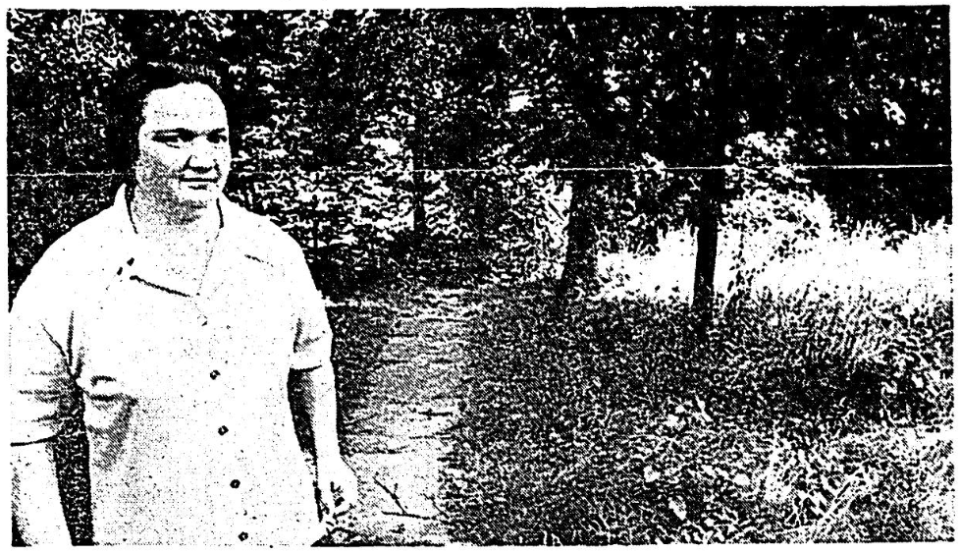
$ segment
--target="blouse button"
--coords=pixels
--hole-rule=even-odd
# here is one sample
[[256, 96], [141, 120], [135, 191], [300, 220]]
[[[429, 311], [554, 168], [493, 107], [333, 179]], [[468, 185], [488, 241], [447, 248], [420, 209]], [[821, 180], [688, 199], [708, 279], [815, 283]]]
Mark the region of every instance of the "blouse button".
[[244, 541], [248, 538], [248, 534], [245, 532], [241, 532], [238, 537], [240, 541]]
[[222, 436], [226, 434], [228, 432], [228, 428], [224, 425], [225, 426], [221, 426], [218, 430], [218, 433]]
[[237, 489], [240, 485], [240, 481], [236, 479], [235, 479], [230, 482], [230, 487], [234, 489]]
[[215, 380], [220, 376], [220, 372], [217, 370], [213, 370], [210, 374], [210, 378], [213, 380]]

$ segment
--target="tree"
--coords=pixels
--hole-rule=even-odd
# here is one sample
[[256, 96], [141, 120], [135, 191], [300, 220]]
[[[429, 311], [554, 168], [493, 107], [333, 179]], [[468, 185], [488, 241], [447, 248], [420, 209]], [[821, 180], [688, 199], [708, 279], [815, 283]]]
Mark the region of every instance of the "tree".
[[[696, 317], [695, 328], [699, 335], [703, 338], [713, 317], [714, 291], [722, 203], [725, 189], [724, 182], [725, 174], [717, 169], [702, 174], [697, 223], [697, 249], [692, 307]], [[707, 159], [714, 165], [724, 165], [728, 142], [735, 133], [732, 124], [731, 104], [736, 93], [731, 83], [733, 77], [730, 67], [736, 51], [735, 46], [737, 28], [737, 16], [731, 10], [717, 9], [709, 15], [707, 28], [715, 41], [712, 47], [712, 73], [711, 78], [712, 96], [709, 102], [714, 129], [711, 137]]]
[[9, 55], [9, 93], [11, 100], [8, 111], [8, 148], [11, 173], [92, 172], [108, 169], [105, 104], [114, 71], [131, 60], [130, 43], [113, 33], [121, 14], [84, 11], [49, 11], [9, 10], [7, 15], [11, 36]]
[[[610, 161], [614, 143], [607, 129], [619, 127], [620, 122], [607, 108], [614, 102], [604, 76], [612, 34], [607, 31], [617, 21], [605, 13], [587, 11], [521, 10], [504, 18], [501, 34], [501, 46], [508, 56], [509, 64], [502, 78], [508, 85], [517, 107], [504, 110], [499, 130], [503, 147], [497, 149], [498, 162], [513, 170], [524, 167], [549, 166], [552, 160], [563, 160], [564, 167], [589, 167], [602, 166]], [[573, 188], [567, 228], [567, 248], [558, 293], [562, 296], [580, 288], [589, 290], [596, 287], [596, 270], [600, 209], [596, 187], [603, 180], [598, 172], [582, 171], [566, 183]]]

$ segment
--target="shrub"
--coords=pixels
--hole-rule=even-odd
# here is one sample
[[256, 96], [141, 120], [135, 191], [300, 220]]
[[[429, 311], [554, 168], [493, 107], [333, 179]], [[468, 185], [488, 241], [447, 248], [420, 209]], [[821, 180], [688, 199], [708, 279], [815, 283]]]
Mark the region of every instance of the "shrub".
[[[576, 543], [741, 542], [894, 539], [943, 539], [952, 533], [951, 465], [943, 452], [932, 455], [917, 445], [921, 421], [943, 427], [952, 417], [952, 391], [907, 385], [915, 380], [937, 383], [948, 377], [952, 362], [950, 316], [952, 304], [931, 304], [926, 311], [898, 311], [895, 305], [867, 300], [855, 305], [810, 294], [787, 301], [745, 302], [727, 309], [705, 347], [693, 340], [690, 311], [682, 304], [651, 301], [584, 303], [560, 311], [539, 298], [488, 304], [472, 338], [475, 376], [450, 458], [445, 506], [456, 539], [481, 544]], [[938, 470], [930, 483], [918, 479], [921, 470]], [[923, 359], [899, 369], [899, 359]]]

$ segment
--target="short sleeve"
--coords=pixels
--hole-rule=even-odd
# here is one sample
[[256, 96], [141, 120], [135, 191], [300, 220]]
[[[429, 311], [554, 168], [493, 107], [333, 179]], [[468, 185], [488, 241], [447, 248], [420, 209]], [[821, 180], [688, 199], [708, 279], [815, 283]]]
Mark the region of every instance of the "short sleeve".
[[297, 318], [294, 346], [291, 367], [298, 370], [310, 369], [329, 365], [332, 346], [332, 333], [328, 320], [323, 295], [316, 287], [301, 253], [298, 262], [294, 267], [293, 281]]
[[11, 417], [11, 441], [14, 445], [36, 442], [53, 437], [61, 432], [64, 420], [71, 407], [73, 386], [67, 350], [67, 341], [72, 332], [72, 317], [68, 308], [58, 304], [56, 292], [44, 290], [39, 275], [31, 274], [15, 300], [11, 315], [9, 358]]

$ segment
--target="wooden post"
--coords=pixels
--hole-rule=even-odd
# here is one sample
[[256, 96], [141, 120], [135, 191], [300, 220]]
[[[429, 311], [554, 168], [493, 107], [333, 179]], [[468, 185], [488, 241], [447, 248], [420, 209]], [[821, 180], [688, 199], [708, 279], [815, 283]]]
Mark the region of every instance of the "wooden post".
[[[713, 320], [714, 314], [715, 281], [721, 206], [723, 200], [725, 172], [721, 170], [709, 170], [702, 175], [698, 219], [698, 247], [695, 270], [693, 304], [696, 333], [703, 341]], [[729, 83], [731, 76], [730, 63], [735, 53], [737, 16], [733, 8], [719, 7], [711, 12], [713, 39], [713, 54], [712, 95], [707, 103], [710, 107], [709, 113], [714, 122], [707, 160], [713, 165], [724, 165], [726, 143], [734, 138], [732, 131], [731, 94]]]
[[718, 248], [720, 209], [718, 197], [723, 187], [724, 175], [722, 171], [709, 171], [702, 176], [699, 204], [699, 217], [697, 233], [697, 251], [695, 269], [693, 304], [697, 336], [705, 340], [707, 330], [712, 322], [714, 313], [715, 279]]
[[568, 242], [563, 270], [557, 291], [558, 298], [568, 298], [577, 287], [589, 295], [597, 290], [597, 267], [598, 243], [596, 197], [596, 184], [599, 177], [599, 173], [585, 172], [578, 174], [571, 186], [573, 187], [567, 232]]
[[319, 251], [319, 224], [321, 216], [320, 211], [320, 201], [317, 193], [314, 193], [312, 199], [313, 233], [313, 245], [314, 255], [316, 256]]

